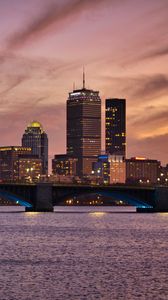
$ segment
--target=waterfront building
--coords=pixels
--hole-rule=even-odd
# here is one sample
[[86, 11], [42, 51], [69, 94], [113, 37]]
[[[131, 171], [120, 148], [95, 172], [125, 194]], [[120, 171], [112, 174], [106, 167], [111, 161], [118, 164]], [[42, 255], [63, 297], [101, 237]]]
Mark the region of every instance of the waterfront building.
[[32, 151], [32, 155], [37, 155], [39, 159], [43, 160], [42, 161], [42, 173], [43, 175], [47, 175], [48, 173], [48, 139], [47, 135], [44, 130], [42, 126], [39, 122], [35, 121], [33, 121], [28, 125], [22, 138], [22, 146], [27, 147], [31, 147]]
[[9, 146], [5, 147], [0, 147], [0, 179], [3, 181], [15, 181], [19, 180], [19, 176], [18, 161], [20, 155], [30, 155], [31, 153], [31, 149], [30, 147], [12, 146]]
[[20, 155], [16, 163], [18, 172], [18, 177], [20, 181], [26, 181], [30, 182], [35, 181], [39, 181], [42, 174], [42, 160], [37, 157], [39, 156], [27, 155]]
[[156, 160], [144, 158], [142, 157], [134, 157], [130, 159], [126, 159], [126, 182], [134, 184], [135, 183], [148, 184], [152, 184], [159, 183], [160, 167], [160, 162]]
[[76, 174], [77, 159], [72, 157], [69, 157], [65, 154], [61, 154], [63, 155], [55, 155], [53, 160], [52, 158], [52, 174], [55, 175], [71, 176], [75, 176]]
[[122, 155], [125, 159], [126, 155], [126, 100], [124, 99], [113, 98], [111, 99], [106, 99], [106, 103], [105, 122], [105, 139], [106, 153], [113, 155]]
[[126, 168], [125, 161], [122, 155], [111, 155], [107, 154], [109, 155], [100, 155], [97, 162], [93, 164], [93, 171], [92, 173], [99, 179], [99, 183], [109, 184], [124, 183], [125, 183], [126, 177]]
[[109, 183], [112, 184], [121, 183], [125, 183], [126, 179], [126, 166], [125, 161], [123, 155], [109, 155], [108, 160], [110, 165], [109, 180], [110, 178]]
[[101, 100], [98, 91], [91, 90], [85, 88], [85, 77], [83, 74], [83, 88], [78, 90], [73, 89], [73, 92], [70, 92], [67, 102], [67, 153], [69, 157], [77, 158], [77, 175], [82, 176], [86, 176], [91, 174], [93, 162], [96, 162], [98, 156], [101, 152]]
[[97, 157], [99, 158], [98, 159], [96, 163], [95, 161], [93, 164], [93, 169], [92, 174], [96, 179], [97, 182], [105, 184], [109, 184], [110, 180], [109, 181], [110, 173], [110, 164], [108, 160], [108, 155], [101, 155]]
[[164, 166], [160, 166], [159, 171], [158, 177], [157, 179], [157, 183], [161, 185], [165, 185], [168, 186], [168, 165]]

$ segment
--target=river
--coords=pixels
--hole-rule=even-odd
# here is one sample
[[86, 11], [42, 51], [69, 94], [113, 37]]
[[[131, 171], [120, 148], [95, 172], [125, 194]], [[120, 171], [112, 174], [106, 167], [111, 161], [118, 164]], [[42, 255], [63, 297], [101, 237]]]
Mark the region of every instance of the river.
[[127, 208], [99, 207], [56, 207], [54, 213], [24, 213], [21, 207], [0, 207], [0, 300], [73, 300], [96, 299], [115, 300], [122, 299], [129, 300], [140, 299], [151, 300], [168, 299], [168, 213], [146, 214], [135, 213], [133, 208]]

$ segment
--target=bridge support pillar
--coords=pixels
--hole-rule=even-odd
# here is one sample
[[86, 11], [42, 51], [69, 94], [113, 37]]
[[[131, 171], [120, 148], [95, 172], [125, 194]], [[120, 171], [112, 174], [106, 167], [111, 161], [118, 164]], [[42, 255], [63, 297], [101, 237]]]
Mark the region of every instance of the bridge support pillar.
[[36, 193], [34, 201], [34, 204], [32, 208], [26, 208], [26, 211], [43, 212], [53, 212], [54, 209], [52, 203], [52, 185], [48, 183], [38, 183], [36, 187]]
[[168, 212], [168, 188], [166, 187], [157, 187], [155, 193], [155, 204], [156, 202], [155, 210], [159, 212]]
[[168, 188], [163, 186], [164, 187], [160, 186], [161, 187], [157, 187], [156, 186], [154, 199], [153, 204], [154, 202], [153, 208], [137, 208], [137, 212], [147, 213], [154, 212], [154, 213], [159, 212], [168, 212]]

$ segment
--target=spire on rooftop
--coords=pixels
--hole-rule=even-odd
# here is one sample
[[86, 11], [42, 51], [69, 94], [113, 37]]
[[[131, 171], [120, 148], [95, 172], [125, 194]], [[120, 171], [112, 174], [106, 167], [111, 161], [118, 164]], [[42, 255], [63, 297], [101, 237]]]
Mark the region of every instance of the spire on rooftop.
[[85, 89], [85, 69], [83, 65], [83, 89]]

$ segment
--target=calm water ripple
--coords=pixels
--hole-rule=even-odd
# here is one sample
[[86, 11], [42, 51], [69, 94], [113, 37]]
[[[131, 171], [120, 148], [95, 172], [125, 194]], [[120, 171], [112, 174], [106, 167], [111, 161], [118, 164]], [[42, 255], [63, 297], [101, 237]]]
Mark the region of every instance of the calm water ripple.
[[7, 208], [0, 208], [0, 300], [55, 300], [96, 299], [115, 300], [119, 299], [132, 300], [136, 299], [155, 300], [168, 300], [168, 214], [109, 213], [114, 208], [82, 208], [78, 207], [68, 208], [57, 208], [57, 213], [18, 213], [18, 207], [12, 209], [13, 213], [6, 212]]

